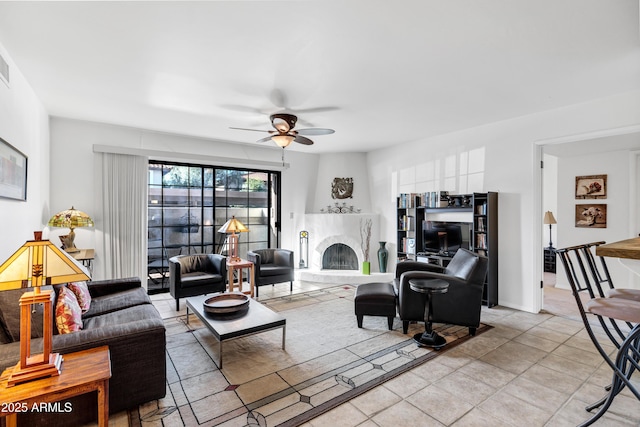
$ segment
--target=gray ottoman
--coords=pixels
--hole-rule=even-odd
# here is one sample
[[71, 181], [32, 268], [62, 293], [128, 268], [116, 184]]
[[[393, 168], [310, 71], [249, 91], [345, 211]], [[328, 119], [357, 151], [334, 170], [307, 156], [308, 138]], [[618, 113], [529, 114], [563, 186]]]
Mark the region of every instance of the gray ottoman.
[[359, 285], [356, 289], [354, 301], [358, 327], [362, 329], [363, 315], [376, 316], [383, 316], [387, 317], [389, 330], [392, 330], [393, 324], [393, 320], [396, 315], [396, 298], [392, 283], [372, 283]]

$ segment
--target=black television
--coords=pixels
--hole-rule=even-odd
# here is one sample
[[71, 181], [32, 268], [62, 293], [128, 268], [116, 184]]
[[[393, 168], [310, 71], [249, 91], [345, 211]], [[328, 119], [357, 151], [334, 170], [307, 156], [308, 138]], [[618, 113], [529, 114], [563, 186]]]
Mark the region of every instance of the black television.
[[426, 253], [437, 253], [452, 256], [461, 248], [469, 249], [470, 245], [471, 223], [457, 222], [433, 221], [423, 221], [423, 246], [422, 251]]

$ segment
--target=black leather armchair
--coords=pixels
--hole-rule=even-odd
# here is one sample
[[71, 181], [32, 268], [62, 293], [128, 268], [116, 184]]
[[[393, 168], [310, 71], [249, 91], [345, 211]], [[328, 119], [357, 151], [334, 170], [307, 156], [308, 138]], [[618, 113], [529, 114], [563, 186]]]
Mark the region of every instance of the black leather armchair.
[[422, 278], [443, 279], [449, 283], [448, 293], [432, 295], [433, 307], [432, 315], [434, 323], [445, 323], [469, 327], [469, 334], [474, 335], [480, 323], [483, 289], [484, 282], [488, 267], [488, 258], [464, 249], [459, 249], [446, 267], [414, 261], [405, 261], [397, 264], [394, 285], [398, 299], [398, 312], [403, 324], [403, 332], [407, 334], [409, 321], [424, 321], [424, 300], [423, 295], [410, 289], [409, 280], [415, 278]]
[[192, 254], [188, 255], [181, 255], [175, 256], [169, 259], [170, 293], [176, 300], [176, 310], [179, 310], [179, 298], [199, 295], [217, 292], [222, 292], [226, 290], [227, 269], [226, 264], [226, 257], [218, 254]]
[[255, 294], [258, 298], [258, 290], [261, 285], [274, 284], [290, 281], [290, 291], [292, 291], [295, 270], [294, 263], [294, 252], [286, 249], [272, 249], [259, 249], [247, 252], [247, 259], [254, 263], [255, 281]]

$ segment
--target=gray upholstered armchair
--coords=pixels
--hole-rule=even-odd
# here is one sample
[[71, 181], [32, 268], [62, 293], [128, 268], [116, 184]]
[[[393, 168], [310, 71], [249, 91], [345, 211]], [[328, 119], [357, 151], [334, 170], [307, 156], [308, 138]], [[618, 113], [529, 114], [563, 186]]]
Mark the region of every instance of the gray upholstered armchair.
[[199, 295], [217, 292], [222, 292], [226, 290], [227, 269], [226, 264], [226, 257], [218, 254], [192, 254], [188, 255], [181, 255], [175, 256], [169, 259], [170, 293], [176, 300], [176, 310], [179, 310], [179, 298]]
[[424, 278], [443, 279], [449, 283], [448, 293], [432, 295], [433, 309], [432, 314], [434, 323], [443, 323], [467, 326], [471, 335], [475, 335], [476, 330], [480, 323], [483, 289], [484, 282], [488, 267], [488, 258], [464, 249], [459, 249], [446, 267], [414, 261], [406, 261], [397, 264], [394, 285], [398, 299], [398, 312], [403, 324], [403, 333], [407, 333], [409, 321], [424, 321], [424, 302], [423, 295], [410, 289], [409, 280], [413, 278]]
[[290, 290], [291, 292], [294, 278], [294, 256], [292, 251], [285, 249], [275, 249], [258, 249], [247, 252], [247, 259], [254, 263], [255, 278], [255, 294], [258, 298], [258, 290], [261, 285], [274, 284], [290, 281]]

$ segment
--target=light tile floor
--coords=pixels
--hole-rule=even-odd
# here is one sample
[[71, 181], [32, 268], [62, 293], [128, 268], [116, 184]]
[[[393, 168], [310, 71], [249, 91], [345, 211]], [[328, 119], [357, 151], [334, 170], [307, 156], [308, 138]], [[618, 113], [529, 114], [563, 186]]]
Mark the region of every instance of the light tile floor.
[[[586, 334], [570, 291], [545, 286], [545, 311], [536, 315], [498, 306], [490, 309], [483, 307], [482, 321], [492, 325], [493, 329], [390, 381], [306, 423], [303, 427], [340, 426], [382, 427], [469, 426], [575, 426], [591, 417], [583, 408], [605, 395], [604, 386], [611, 382], [611, 369], [604, 363]], [[594, 425], [599, 426], [640, 426], [640, 402], [626, 389], [615, 400], [608, 412]], [[163, 317], [175, 317], [175, 302], [167, 293], [151, 297]], [[261, 287], [261, 300], [289, 294], [289, 284]], [[302, 282], [294, 282], [294, 293], [321, 288], [329, 285]], [[109, 424], [119, 426], [122, 421], [118, 413]], [[181, 300], [181, 314], [186, 311]]]

